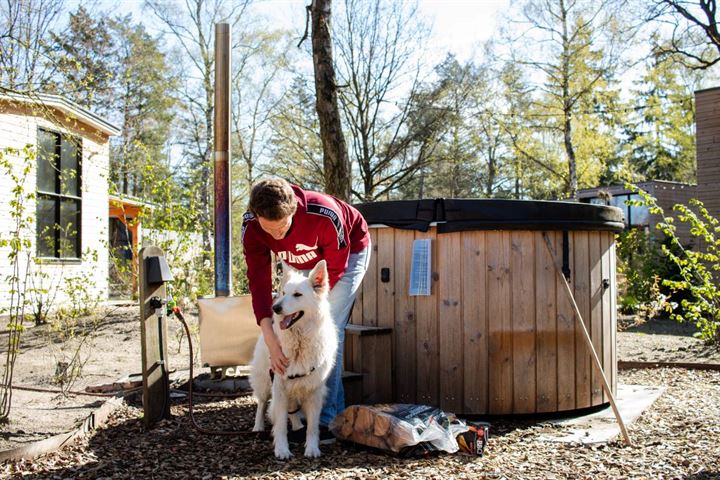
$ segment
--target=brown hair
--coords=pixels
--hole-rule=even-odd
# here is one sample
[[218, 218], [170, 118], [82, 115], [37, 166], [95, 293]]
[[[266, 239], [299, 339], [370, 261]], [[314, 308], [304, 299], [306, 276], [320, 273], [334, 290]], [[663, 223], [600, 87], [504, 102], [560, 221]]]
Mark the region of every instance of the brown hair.
[[286, 180], [279, 178], [270, 178], [258, 182], [251, 188], [248, 210], [256, 216], [272, 221], [276, 221], [293, 215], [297, 208], [297, 200], [291, 186]]

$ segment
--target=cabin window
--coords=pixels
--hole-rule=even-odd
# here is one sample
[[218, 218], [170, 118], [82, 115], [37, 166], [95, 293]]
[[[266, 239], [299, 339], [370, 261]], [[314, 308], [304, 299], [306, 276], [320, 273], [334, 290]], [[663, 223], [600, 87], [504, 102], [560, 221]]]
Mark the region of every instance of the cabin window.
[[581, 202], [599, 205], [610, 205], [620, 208], [623, 212], [625, 220], [626, 228], [633, 227], [645, 227], [649, 225], [650, 221], [650, 215], [648, 207], [644, 206], [627, 205], [629, 200], [638, 201], [642, 199], [639, 194], [631, 193], [633, 194], [621, 194], [615, 195], [608, 199], [593, 197], [581, 199]]
[[38, 129], [37, 179], [36, 240], [38, 257], [64, 259], [79, 259], [81, 250], [81, 161], [82, 147], [80, 139], [44, 129]]

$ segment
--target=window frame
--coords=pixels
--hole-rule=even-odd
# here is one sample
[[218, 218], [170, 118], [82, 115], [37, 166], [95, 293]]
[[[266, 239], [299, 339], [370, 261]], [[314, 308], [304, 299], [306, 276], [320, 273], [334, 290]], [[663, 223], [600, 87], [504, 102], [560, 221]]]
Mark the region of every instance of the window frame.
[[[35, 238], [36, 242], [36, 257], [44, 262], [63, 263], [80, 263], [82, 259], [82, 196], [83, 174], [82, 162], [83, 142], [81, 137], [70, 135], [43, 127], [37, 127], [37, 139], [38, 151], [36, 165], [36, 216], [35, 220], [36, 226]], [[62, 246], [60, 230], [54, 227], [54, 256], [40, 255], [40, 239], [38, 207], [41, 199], [48, 199], [53, 201], [53, 212], [52, 225], [60, 225], [62, 218], [61, 211], [63, 200], [72, 200], [76, 206], [76, 229], [74, 246], [77, 256], [62, 256]], [[54, 185], [54, 191], [40, 190], [39, 161], [44, 160], [41, 155], [41, 133], [52, 135], [55, 139], [55, 147], [53, 155]], [[74, 194], [62, 193], [62, 152], [63, 142], [71, 142], [75, 147], [77, 188]]]

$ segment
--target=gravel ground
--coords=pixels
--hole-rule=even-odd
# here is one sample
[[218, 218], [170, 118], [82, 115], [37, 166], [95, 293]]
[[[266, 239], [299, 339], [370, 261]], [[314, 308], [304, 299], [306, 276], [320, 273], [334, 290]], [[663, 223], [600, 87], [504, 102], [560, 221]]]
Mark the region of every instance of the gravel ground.
[[[619, 442], [599, 447], [547, 443], [536, 440], [539, 434], [551, 430], [557, 434], [559, 428], [537, 421], [493, 420], [488, 450], [483, 458], [447, 454], [425, 459], [402, 459], [345, 444], [322, 446], [324, 456], [318, 460], [305, 460], [301, 448], [294, 449], [296, 456], [289, 462], [275, 461], [270, 441], [201, 435], [189, 426], [184, 405], [172, 406], [175, 419], [148, 433], [142, 429], [142, 410], [136, 405], [123, 406], [102, 429], [67, 448], [31, 461], [0, 463], [0, 478], [317, 478], [579, 478], [720, 478], [720, 372], [669, 370], [620, 371], [620, 383], [667, 386], [665, 394], [629, 428], [636, 445], [628, 447]], [[67, 431], [99, 406], [99, 399], [91, 397], [15, 391], [11, 423], [0, 430], [0, 451]], [[692, 336], [693, 327], [666, 320], [654, 320], [644, 324], [621, 318], [618, 336], [618, 359], [629, 360], [720, 363], [720, 351], [707, 347]], [[139, 335], [135, 308], [115, 309], [94, 337], [85, 373], [74, 389], [115, 381], [122, 376], [139, 370]], [[16, 368], [15, 383], [39, 387], [53, 387], [49, 382], [57, 358], [41, 328], [28, 330]], [[197, 420], [208, 428], [250, 430], [255, 406], [249, 397], [199, 405], [195, 411]], [[187, 362], [187, 342], [174, 333], [170, 335], [171, 365], [184, 369]]]
[[[268, 440], [200, 435], [190, 426], [183, 406], [172, 407], [176, 418], [149, 432], [143, 431], [140, 409], [126, 405], [97, 433], [62, 451], [31, 461], [10, 462], [0, 466], [0, 472], [20, 478], [115, 478], [119, 479], [152, 478], [355, 478], [359, 479], [456, 478], [512, 478], [535, 479], [568, 478], [592, 479], [603, 478], [686, 478], [701, 479], [720, 478], [720, 372], [662, 369], [621, 372], [622, 383], [667, 386], [667, 391], [628, 429], [635, 445], [629, 447], [618, 441], [597, 447], [537, 441], [538, 434], [551, 430], [557, 433], [559, 428], [536, 420], [519, 421], [497, 420], [492, 422], [491, 436], [485, 456], [442, 455], [421, 459], [402, 459], [341, 443], [324, 447], [321, 459], [305, 459], [299, 446], [294, 449], [295, 457], [286, 462], [276, 461]], [[255, 406], [247, 396], [235, 400], [198, 405], [196, 419], [206, 427], [249, 429]]]
[[656, 361], [698, 363], [713, 363], [720, 364], [720, 349], [707, 345], [699, 339], [692, 337], [696, 330], [693, 324], [682, 324], [667, 318], [659, 318], [646, 322], [637, 322], [630, 318], [621, 317], [619, 321], [620, 331], [617, 338], [617, 350], [619, 360], [652, 362]]
[[[69, 344], [56, 343], [57, 337], [47, 325], [39, 326], [28, 325], [21, 338], [20, 351], [14, 368], [13, 385], [51, 391], [47, 392], [13, 390], [10, 424], [0, 426], [0, 452], [72, 430], [104, 402], [104, 398], [73, 394], [63, 395], [52, 391], [60, 388], [53, 380], [58, 361], [67, 360], [75, 351]], [[133, 306], [112, 306], [103, 311], [99, 327], [88, 337], [80, 353], [83, 363], [82, 375], [71, 387], [72, 391], [84, 391], [86, 387], [112, 383], [129, 374], [141, 372], [141, 349], [138, 308]], [[182, 327], [178, 321], [169, 322], [168, 352], [171, 368], [187, 368], [188, 358], [187, 341], [179, 334]], [[0, 366], [4, 367], [7, 337], [0, 334]], [[189, 314], [190, 322], [195, 325], [196, 317]]]

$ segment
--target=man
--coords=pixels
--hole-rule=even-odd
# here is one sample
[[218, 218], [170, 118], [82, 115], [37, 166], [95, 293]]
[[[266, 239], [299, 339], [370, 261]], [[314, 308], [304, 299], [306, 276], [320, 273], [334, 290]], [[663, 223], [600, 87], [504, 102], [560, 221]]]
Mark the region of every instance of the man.
[[[283, 353], [272, 327], [272, 278], [271, 251], [291, 266], [300, 270], [310, 270], [321, 259], [326, 259], [331, 290], [329, 296], [331, 314], [339, 333], [339, 346], [334, 369], [327, 381], [327, 394], [320, 418], [321, 440], [331, 441], [333, 437], [327, 431], [328, 423], [345, 408], [342, 381], [342, 368], [344, 332], [355, 297], [368, 266], [371, 248], [367, 225], [361, 214], [349, 204], [326, 194], [304, 190], [278, 177], [257, 182], [252, 188], [247, 213], [243, 216], [242, 238], [254, 313], [270, 352], [273, 371], [283, 374], [289, 362]], [[302, 438], [302, 434], [293, 437]]]

